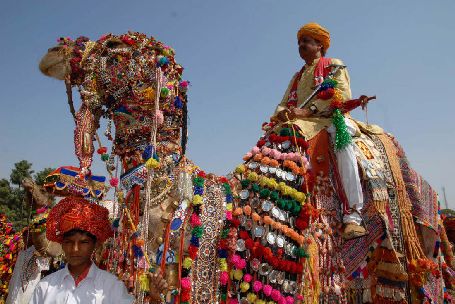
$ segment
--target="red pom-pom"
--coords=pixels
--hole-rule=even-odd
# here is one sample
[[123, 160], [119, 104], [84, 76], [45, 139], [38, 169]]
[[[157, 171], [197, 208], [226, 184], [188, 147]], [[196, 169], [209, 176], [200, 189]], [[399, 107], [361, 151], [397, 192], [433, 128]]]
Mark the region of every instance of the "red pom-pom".
[[190, 298], [190, 292], [185, 290], [186, 291], [182, 290], [180, 297], [181, 297], [181, 302], [189, 302]]
[[250, 238], [248, 239], [246, 239], [245, 242], [245, 247], [250, 250], [254, 247], [254, 241]]
[[206, 177], [206, 173], [203, 171], [199, 171], [197, 175], [198, 176], [204, 178]]
[[303, 218], [300, 218], [300, 217], [296, 219], [295, 225], [299, 230], [303, 230], [307, 228], [308, 228], [308, 221]]
[[220, 177], [219, 180], [220, 183], [228, 183], [228, 182], [227, 178], [223, 176], [224, 177]]
[[105, 147], [99, 147], [101, 148], [97, 149], [97, 153], [101, 155], [106, 153], [107, 152], [107, 148]]
[[234, 218], [235, 219], [232, 219], [231, 223], [232, 227], [233, 227], [237, 228], [240, 224], [240, 221], [238, 219]]
[[333, 88], [327, 88], [327, 89], [320, 91], [317, 95], [318, 99], [328, 100], [329, 99], [333, 97], [334, 93], [335, 92]]
[[110, 181], [109, 181], [111, 186], [113, 187], [117, 187], [119, 182], [119, 179], [114, 177], [115, 178], [110, 179]]
[[192, 245], [191, 244], [188, 248], [188, 253], [191, 259], [194, 260], [195, 260], [198, 252], [198, 247], [196, 247]]
[[260, 148], [265, 145], [266, 141], [262, 139], [257, 142], [257, 146]]
[[239, 237], [244, 240], [246, 240], [250, 238], [248, 232], [244, 231], [240, 231], [239, 233]]

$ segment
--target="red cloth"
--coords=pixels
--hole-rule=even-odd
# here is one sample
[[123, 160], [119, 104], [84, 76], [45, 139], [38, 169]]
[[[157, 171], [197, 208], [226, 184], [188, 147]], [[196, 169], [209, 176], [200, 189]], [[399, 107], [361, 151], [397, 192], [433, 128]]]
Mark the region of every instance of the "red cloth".
[[76, 229], [86, 231], [96, 236], [98, 242], [103, 242], [114, 234], [113, 233], [108, 216], [109, 212], [106, 208], [79, 197], [70, 196], [63, 199], [55, 206], [51, 210], [47, 219], [46, 230], [46, 236], [48, 240], [60, 243], [63, 241], [63, 234], [71, 230]]

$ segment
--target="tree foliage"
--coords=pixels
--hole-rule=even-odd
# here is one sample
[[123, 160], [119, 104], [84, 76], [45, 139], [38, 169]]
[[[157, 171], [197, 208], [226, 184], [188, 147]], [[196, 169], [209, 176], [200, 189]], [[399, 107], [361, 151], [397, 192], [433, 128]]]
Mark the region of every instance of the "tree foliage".
[[13, 226], [17, 232], [27, 225], [29, 215], [31, 210], [25, 199], [25, 192], [21, 184], [24, 178], [33, 176], [34, 181], [39, 185], [43, 185], [45, 177], [54, 169], [50, 168], [46, 168], [33, 175], [32, 164], [25, 159], [14, 164], [14, 167], [11, 171], [9, 180], [5, 178], [0, 179], [0, 212], [6, 215], [9, 221], [13, 223]]

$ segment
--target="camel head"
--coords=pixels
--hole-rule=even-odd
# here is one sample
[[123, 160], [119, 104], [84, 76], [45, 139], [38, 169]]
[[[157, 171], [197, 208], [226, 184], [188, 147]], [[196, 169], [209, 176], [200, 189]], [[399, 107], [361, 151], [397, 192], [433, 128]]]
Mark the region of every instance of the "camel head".
[[[115, 138], [113, 138], [114, 153], [122, 157], [144, 152], [145, 148], [152, 142], [156, 143], [153, 151], [160, 153], [165, 157], [173, 153], [184, 154], [186, 142], [186, 93], [188, 82], [181, 79], [183, 68], [175, 62], [173, 49], [151, 37], [136, 32], [130, 32], [119, 36], [111, 34], [105, 35], [94, 42], [85, 37], [80, 37], [73, 41], [68, 38], [61, 38], [58, 45], [50, 49], [40, 62], [40, 69], [44, 75], [65, 81], [69, 85], [78, 87], [82, 103], [78, 113], [89, 111], [95, 120], [103, 116], [115, 124]], [[100, 125], [95, 121], [94, 130]], [[88, 149], [91, 155], [94, 149]], [[167, 147], [159, 149], [163, 145]]]

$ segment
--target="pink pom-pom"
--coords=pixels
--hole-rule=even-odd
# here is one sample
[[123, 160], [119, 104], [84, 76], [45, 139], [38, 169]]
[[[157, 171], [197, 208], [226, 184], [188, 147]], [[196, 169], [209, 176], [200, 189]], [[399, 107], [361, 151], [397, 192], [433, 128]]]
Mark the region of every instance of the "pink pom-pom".
[[298, 296], [297, 294], [297, 300], [301, 300], [300, 301], [304, 300], [304, 297], [303, 296], [299, 294]]
[[187, 290], [189, 290], [191, 287], [191, 282], [189, 278], [187, 277], [181, 279], [181, 285], [182, 289]]
[[233, 298], [231, 299], [229, 299], [229, 304], [239, 304], [238, 300]]
[[221, 285], [223, 285], [223, 286], [227, 284], [229, 276], [227, 272], [226, 271], [222, 271], [224, 272], [221, 272], [220, 276], [220, 280], [219, 278]]
[[295, 301], [293, 297], [292, 296], [288, 296], [284, 299], [286, 300], [286, 304], [294, 304]]
[[258, 147], [256, 146], [254, 147], [253, 147], [251, 151], [253, 155], [254, 154], [258, 154], [260, 151]]
[[278, 300], [278, 304], [287, 304], [286, 301], [285, 297], [281, 295], [280, 294], [280, 298]]
[[162, 111], [158, 110], [157, 110], [155, 114], [155, 118], [159, 126], [160, 125], [164, 122], [164, 116]]
[[278, 151], [277, 151], [276, 155], [276, 159], [280, 160], [284, 160], [285, 158], [285, 154]]
[[230, 259], [232, 264], [235, 265], [237, 265], [239, 261], [242, 258], [239, 255], [235, 254], [233, 255], [232, 255]]
[[226, 219], [228, 220], [232, 220], [233, 216], [232, 218], [232, 211], [226, 211]]
[[266, 285], [263, 286], [263, 291], [266, 296], [270, 296], [272, 292], [273, 289], [271, 285], [266, 284]]
[[251, 158], [252, 157], [252, 153], [250, 152], [249, 152], [245, 154], [243, 158], [244, 159], [246, 160]]
[[270, 148], [263, 146], [262, 149], [262, 153], [267, 156], [268, 155], [270, 154], [272, 150]]
[[263, 284], [262, 286], [262, 282], [258, 281], [254, 281], [253, 286], [253, 288], [254, 292], [258, 293], [262, 288]]
[[244, 269], [246, 267], [246, 263], [247, 264], [245, 259], [240, 259], [236, 265], [237, 268], [240, 269]]
[[109, 182], [112, 187], [117, 187], [119, 182], [119, 179], [114, 177], [115, 178], [111, 178]]
[[192, 227], [199, 226], [203, 225], [202, 224], [201, 221], [199, 217], [196, 213], [193, 213], [190, 219], [190, 223]]
[[281, 297], [281, 295], [280, 291], [279, 291], [275, 289], [273, 289], [271, 293], [271, 297], [274, 301], [278, 301]]
[[189, 82], [184, 80], [185, 81], [181, 81], [179, 84], [179, 86], [183, 88], [187, 88], [189, 84]]
[[247, 283], [251, 282], [252, 279], [252, 275], [250, 274], [245, 274], [243, 278], [243, 281], [247, 282]]

